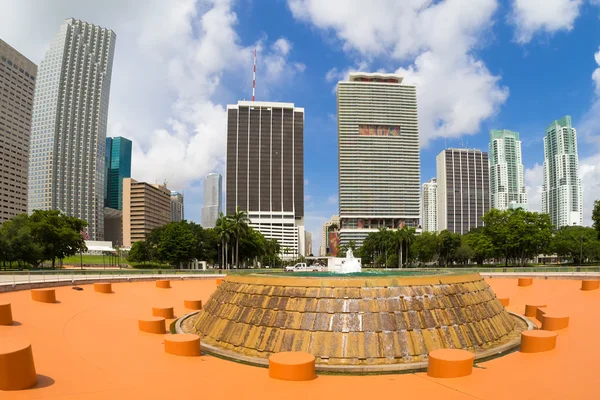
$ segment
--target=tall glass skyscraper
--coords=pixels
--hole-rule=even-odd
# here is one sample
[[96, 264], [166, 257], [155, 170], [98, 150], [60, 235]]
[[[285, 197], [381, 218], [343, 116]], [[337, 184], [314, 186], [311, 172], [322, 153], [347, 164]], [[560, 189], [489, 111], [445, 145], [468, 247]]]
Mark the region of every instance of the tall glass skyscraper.
[[112, 65], [116, 36], [114, 31], [71, 18], [64, 21], [40, 65], [34, 98], [31, 142], [33, 150], [30, 155], [28, 212], [38, 209], [58, 209], [69, 215], [88, 221], [87, 233], [92, 240], [103, 240], [105, 168], [105, 146]]
[[505, 210], [509, 208], [527, 208], [527, 198], [526, 189], [524, 181], [524, 169], [522, 161], [521, 144], [519, 137], [519, 133], [506, 130], [491, 130], [489, 148], [491, 207], [501, 210]]
[[222, 178], [220, 174], [216, 173], [211, 173], [204, 179], [204, 205], [202, 209], [202, 226], [205, 228], [214, 228], [219, 215], [222, 211]]
[[131, 178], [131, 165], [132, 141], [122, 137], [117, 137], [113, 138], [109, 137], [106, 140], [106, 151], [105, 194], [104, 201], [105, 207], [122, 210], [123, 198], [123, 178]]
[[554, 121], [546, 130], [546, 135], [544, 139], [544, 162], [543, 166], [544, 178], [542, 197], [542, 212], [550, 215], [553, 224], [558, 228], [564, 226], [583, 225], [582, 210], [582, 188], [579, 176], [576, 128], [572, 128], [571, 117], [567, 115], [561, 119]]

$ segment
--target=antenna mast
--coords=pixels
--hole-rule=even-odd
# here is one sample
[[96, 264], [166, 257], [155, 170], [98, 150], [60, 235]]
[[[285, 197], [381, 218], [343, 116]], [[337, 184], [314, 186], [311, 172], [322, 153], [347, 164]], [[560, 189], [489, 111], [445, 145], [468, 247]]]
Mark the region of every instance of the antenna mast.
[[255, 93], [256, 75], [256, 60], [257, 56], [256, 49], [254, 49], [254, 66], [253, 75], [252, 94], [252, 100], [254, 103], [255, 99]]

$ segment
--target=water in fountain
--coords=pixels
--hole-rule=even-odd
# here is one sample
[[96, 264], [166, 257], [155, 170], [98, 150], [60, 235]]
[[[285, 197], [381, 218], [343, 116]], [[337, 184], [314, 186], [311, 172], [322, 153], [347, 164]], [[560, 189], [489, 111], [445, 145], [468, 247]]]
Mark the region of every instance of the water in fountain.
[[346, 253], [346, 257], [342, 264], [340, 269], [336, 272], [345, 274], [350, 273], [354, 273], [361, 272], [362, 266], [358, 259], [354, 258], [352, 250], [348, 249]]

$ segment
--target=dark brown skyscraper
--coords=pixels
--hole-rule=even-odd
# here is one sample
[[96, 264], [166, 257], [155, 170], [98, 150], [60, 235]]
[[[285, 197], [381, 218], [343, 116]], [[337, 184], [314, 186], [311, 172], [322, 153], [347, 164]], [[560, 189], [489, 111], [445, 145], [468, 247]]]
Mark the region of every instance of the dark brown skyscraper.
[[466, 234], [473, 228], [483, 226], [482, 216], [490, 209], [489, 172], [488, 153], [472, 149], [447, 149], [438, 154], [437, 159], [437, 228], [439, 232], [446, 229], [453, 233]]
[[304, 155], [303, 149], [304, 125], [304, 109], [294, 107], [294, 103], [249, 102], [241, 101], [236, 105], [228, 105], [226, 184], [226, 211], [233, 214], [238, 206], [243, 211], [247, 211], [253, 227], [261, 232], [266, 237], [278, 240], [284, 257], [294, 258], [304, 254]]

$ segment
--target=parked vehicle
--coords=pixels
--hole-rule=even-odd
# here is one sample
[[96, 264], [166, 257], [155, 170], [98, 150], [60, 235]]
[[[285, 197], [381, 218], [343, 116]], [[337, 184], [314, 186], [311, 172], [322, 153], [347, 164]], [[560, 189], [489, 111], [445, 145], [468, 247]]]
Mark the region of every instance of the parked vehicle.
[[321, 271], [325, 271], [325, 267], [319, 265], [315, 265], [309, 266], [305, 263], [298, 263], [293, 266], [289, 266], [285, 268], [285, 272], [297, 272], [312, 271], [316, 272]]

